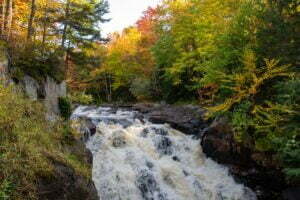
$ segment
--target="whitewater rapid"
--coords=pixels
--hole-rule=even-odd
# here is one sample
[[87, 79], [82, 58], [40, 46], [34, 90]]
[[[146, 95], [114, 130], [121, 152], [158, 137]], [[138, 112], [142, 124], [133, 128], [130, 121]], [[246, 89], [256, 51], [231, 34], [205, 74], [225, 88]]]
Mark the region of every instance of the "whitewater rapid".
[[79, 106], [73, 113], [71, 118], [74, 122], [83, 119], [90, 119], [97, 127], [96, 135], [90, 136], [86, 142], [86, 146], [90, 149], [93, 155], [93, 180], [101, 200], [256, 200], [256, 196], [252, 191], [241, 184], [236, 183], [229, 173], [227, 168], [218, 164], [205, 156], [202, 151], [199, 139], [195, 139], [180, 132], [172, 128], [167, 124], [153, 124], [141, 117], [141, 114], [135, 111], [128, 111], [120, 109], [114, 109], [107, 107], [96, 107]]

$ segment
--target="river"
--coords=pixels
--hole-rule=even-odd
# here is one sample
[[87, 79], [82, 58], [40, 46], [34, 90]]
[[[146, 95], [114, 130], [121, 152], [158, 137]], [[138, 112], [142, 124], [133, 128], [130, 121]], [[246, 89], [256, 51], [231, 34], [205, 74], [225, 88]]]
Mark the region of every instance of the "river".
[[105, 107], [97, 107], [79, 106], [73, 113], [71, 119], [74, 120], [82, 118], [90, 119], [97, 127], [96, 135], [90, 136], [86, 142], [87, 149], [90, 149], [93, 155], [93, 179], [101, 200], [257, 200], [255, 194], [248, 188], [241, 184], [236, 183], [226, 167], [218, 164], [209, 158], [206, 157], [201, 148], [199, 139], [194, 138], [172, 128], [167, 124], [154, 124], [143, 118], [141, 118], [141, 114], [135, 111]]

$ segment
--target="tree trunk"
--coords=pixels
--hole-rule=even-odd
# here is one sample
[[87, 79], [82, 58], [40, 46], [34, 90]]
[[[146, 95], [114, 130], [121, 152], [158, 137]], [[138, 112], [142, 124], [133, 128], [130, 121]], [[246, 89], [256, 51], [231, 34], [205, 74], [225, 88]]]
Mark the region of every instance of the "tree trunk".
[[[69, 67], [70, 55], [70, 42], [69, 40], [68, 45], [66, 52], [65, 60], [65, 64], [64, 68], [65, 66], [64, 73], [65, 71], [65, 76], [66, 76], [68, 71], [69, 71]], [[65, 77], [66, 78], [67, 80], [67, 77]]]
[[67, 0], [65, 15], [64, 23], [64, 27], [63, 32], [61, 45], [63, 49], [65, 47], [65, 43], [67, 36], [68, 21], [69, 13], [70, 4], [70, 0]]
[[2, 16], [1, 31], [1, 35], [2, 37], [6, 34], [4, 34], [5, 30], [6, 14], [6, 0], [3, 0], [2, 5]]
[[11, 35], [12, 26], [13, 12], [13, 0], [9, 0], [8, 11], [8, 15], [7, 30], [8, 28], [7, 35], [7, 39], [9, 39]]
[[43, 25], [43, 29], [42, 42], [42, 46], [44, 47], [46, 39], [47, 30], [47, 26], [45, 22]]
[[31, 37], [33, 32], [33, 22], [35, 14], [35, 8], [36, 10], [35, 5], [35, 0], [32, 0], [31, 5], [31, 10], [29, 19], [28, 23], [27, 36], [27, 40], [30, 40]]
[[111, 76], [109, 73], [108, 78], [109, 83], [108, 81], [109, 85], [109, 91], [108, 102], [111, 102], [112, 100], [112, 87], [111, 80]]

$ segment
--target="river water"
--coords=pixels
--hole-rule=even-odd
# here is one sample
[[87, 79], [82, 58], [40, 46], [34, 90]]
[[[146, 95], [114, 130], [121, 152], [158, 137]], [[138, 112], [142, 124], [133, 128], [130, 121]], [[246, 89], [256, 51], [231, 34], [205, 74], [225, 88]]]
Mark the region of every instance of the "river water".
[[89, 118], [97, 127], [97, 132], [86, 141], [86, 145], [91, 151], [93, 155], [93, 180], [101, 200], [256, 200], [256, 196], [251, 190], [240, 184], [236, 183], [229, 173], [227, 168], [218, 164], [205, 156], [202, 151], [199, 139], [195, 139], [172, 128], [167, 124], [154, 124], [146, 120], [141, 118], [141, 114], [135, 111], [128, 111], [120, 109], [114, 109], [107, 107], [96, 107], [79, 106], [73, 113], [71, 118], [74, 120], [82, 118]]

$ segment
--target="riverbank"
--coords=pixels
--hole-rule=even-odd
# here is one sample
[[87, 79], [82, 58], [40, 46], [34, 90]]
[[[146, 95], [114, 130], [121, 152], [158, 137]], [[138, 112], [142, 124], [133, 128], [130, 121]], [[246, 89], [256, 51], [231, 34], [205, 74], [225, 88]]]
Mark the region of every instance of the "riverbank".
[[91, 167], [92, 163], [90, 153], [86, 148], [84, 144], [70, 128], [68, 122], [60, 120], [52, 121], [45, 120], [46, 116], [46, 109], [42, 103], [25, 98], [23, 94], [15, 87], [3, 87], [0, 83], [0, 184], [0, 200], [30, 200], [34, 199], [49, 200], [99, 200], [94, 184], [91, 179]]

